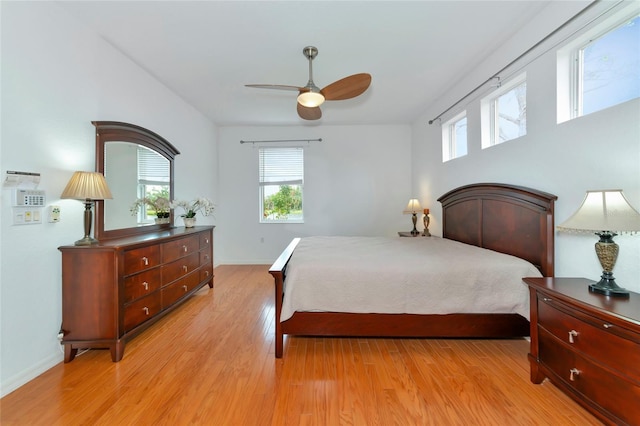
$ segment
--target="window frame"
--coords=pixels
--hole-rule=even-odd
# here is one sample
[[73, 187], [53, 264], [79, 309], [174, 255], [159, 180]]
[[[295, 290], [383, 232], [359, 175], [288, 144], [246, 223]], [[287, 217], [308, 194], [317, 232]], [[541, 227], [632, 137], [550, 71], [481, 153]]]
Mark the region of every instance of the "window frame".
[[[518, 139], [527, 135], [527, 122], [526, 117], [527, 95], [527, 73], [524, 72], [514, 77], [509, 79], [506, 83], [502, 84], [495, 90], [481, 100], [481, 147], [484, 149], [498, 145], [507, 142]], [[499, 113], [498, 102], [503, 96], [522, 85], [525, 85], [525, 120], [524, 133], [513, 138], [500, 141], [499, 134]]]
[[458, 153], [456, 128], [459, 122], [465, 119], [465, 125], [468, 129], [467, 119], [467, 111], [464, 110], [442, 124], [442, 146], [443, 154], [442, 159], [443, 163], [449, 161], [468, 155], [468, 130], [465, 133], [465, 140], [464, 142], [466, 149], [463, 154]]
[[[598, 40], [640, 16], [640, 6], [633, 4], [629, 4], [603, 19], [557, 50], [557, 124], [585, 116], [583, 112], [583, 74], [582, 70], [584, 49]], [[624, 101], [587, 113], [586, 115], [611, 108], [617, 106]]]
[[[288, 224], [297, 223], [304, 223], [304, 147], [300, 146], [279, 146], [275, 147], [259, 147], [258, 152], [258, 198], [259, 202], [258, 207], [259, 223], [263, 224], [284, 223]], [[279, 186], [281, 187], [285, 185], [299, 187], [301, 195], [301, 212], [299, 217], [289, 218], [269, 219], [264, 216], [265, 188], [268, 187]], [[263, 181], [264, 173], [262, 155], [263, 151], [275, 151], [277, 150], [295, 150], [300, 152], [300, 159], [301, 173], [298, 178], [290, 180], [285, 179], [272, 182]]]

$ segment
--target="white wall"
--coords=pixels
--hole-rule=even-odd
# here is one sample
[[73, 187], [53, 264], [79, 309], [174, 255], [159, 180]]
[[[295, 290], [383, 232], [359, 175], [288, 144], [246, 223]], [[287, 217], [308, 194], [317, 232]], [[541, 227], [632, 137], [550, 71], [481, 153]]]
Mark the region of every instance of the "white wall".
[[[74, 170], [94, 170], [95, 128], [89, 123], [93, 120], [125, 121], [145, 127], [163, 136], [182, 152], [176, 159], [176, 196], [188, 199], [201, 195], [216, 199], [217, 189], [216, 129], [213, 124], [104, 41], [86, 30], [54, 2], [1, 2], [2, 92], [1, 162], [2, 180], [7, 169], [42, 173], [40, 188], [46, 190], [48, 205], [57, 204], [62, 207], [61, 222], [54, 224], [46, 222], [38, 225], [12, 226], [9, 190], [2, 189], [0, 261], [1, 393], [6, 394], [62, 360], [63, 356], [57, 338], [61, 320], [61, 259], [58, 246], [72, 243], [83, 236], [82, 204], [72, 200], [60, 200], [59, 196]], [[199, 223], [214, 223], [214, 218], [200, 218]]]
[[[272, 127], [219, 127], [220, 184], [219, 191], [220, 207], [216, 213], [217, 220], [225, 225], [216, 230], [217, 243], [223, 248], [215, 254], [221, 263], [250, 263], [271, 264], [293, 238], [312, 235], [397, 235], [397, 231], [410, 231], [410, 217], [401, 215], [411, 195], [411, 144], [410, 127], [403, 125], [375, 126], [324, 126]], [[251, 144], [239, 144], [240, 140], [286, 140], [295, 138], [313, 139], [322, 138], [322, 142], [300, 143], [304, 147], [305, 169], [303, 197], [305, 224], [259, 224], [258, 179], [258, 147]]]
[[[478, 182], [504, 182], [531, 187], [557, 195], [556, 210], [556, 225], [567, 219], [580, 205], [588, 189], [622, 189], [632, 205], [640, 212], [640, 100], [636, 99], [615, 107], [556, 125], [556, 49], [551, 49], [523, 68], [527, 75], [527, 136], [484, 150], [480, 149], [480, 99], [471, 99], [449, 113], [453, 115], [466, 108], [468, 117], [468, 155], [442, 164], [441, 127], [437, 121], [432, 126], [426, 123], [465, 95], [464, 83], [433, 105], [413, 126], [413, 180], [421, 201], [434, 205], [438, 196], [457, 186]], [[593, 235], [574, 235], [556, 232], [556, 275], [585, 277], [598, 280], [602, 272], [593, 247], [598, 238]], [[614, 272], [617, 284], [640, 293], [640, 235], [622, 235], [614, 238], [621, 248]], [[466, 81], [483, 81], [501, 68], [497, 64], [506, 64], [511, 60], [503, 54], [509, 50], [507, 45], [479, 67], [480, 71], [469, 75]], [[432, 209], [433, 234], [441, 235], [441, 210]], [[573, 31], [580, 22], [576, 23], [548, 43], [545, 47], [556, 43], [558, 39]]]

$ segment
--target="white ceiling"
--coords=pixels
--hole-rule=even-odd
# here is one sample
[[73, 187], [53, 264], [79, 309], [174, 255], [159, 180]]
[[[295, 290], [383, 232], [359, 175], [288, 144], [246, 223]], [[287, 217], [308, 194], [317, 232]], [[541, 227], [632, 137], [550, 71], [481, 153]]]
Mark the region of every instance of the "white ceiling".
[[[545, 7], [554, 7], [553, 1], [530, 1], [254, 1], [60, 1], [63, 7], [218, 125], [402, 124], [411, 122], [424, 113], [430, 104], [441, 96]], [[302, 121], [296, 114], [296, 92], [246, 88], [250, 83], [304, 86], [308, 79], [308, 63], [301, 50], [308, 45], [317, 46], [319, 53], [313, 64], [314, 82], [321, 88], [352, 73], [369, 72], [372, 76], [372, 84], [365, 94], [351, 100], [327, 102], [322, 106], [323, 119], [313, 122]], [[496, 71], [505, 64], [496, 64]], [[532, 46], [522, 46], [522, 52]]]

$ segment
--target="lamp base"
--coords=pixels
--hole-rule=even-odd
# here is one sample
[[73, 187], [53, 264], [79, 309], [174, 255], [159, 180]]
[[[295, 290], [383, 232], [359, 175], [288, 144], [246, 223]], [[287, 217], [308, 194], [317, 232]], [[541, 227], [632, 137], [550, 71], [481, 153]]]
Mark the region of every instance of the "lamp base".
[[80, 246], [97, 244], [98, 242], [99, 241], [89, 236], [85, 236], [85, 237], [79, 240], [78, 240], [74, 243], [76, 246]]
[[616, 284], [614, 279], [612, 273], [603, 272], [601, 279], [598, 283], [591, 284], [589, 287], [589, 291], [601, 294], [608, 296], [619, 297], [629, 297], [629, 291], [625, 289], [620, 287]]

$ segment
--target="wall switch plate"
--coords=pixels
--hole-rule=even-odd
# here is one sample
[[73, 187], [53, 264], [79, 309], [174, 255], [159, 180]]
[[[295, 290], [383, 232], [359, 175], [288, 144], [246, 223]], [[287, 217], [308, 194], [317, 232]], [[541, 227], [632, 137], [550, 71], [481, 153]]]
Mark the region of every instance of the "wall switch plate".
[[15, 207], [12, 209], [13, 225], [18, 225], [41, 224], [42, 222], [42, 216], [40, 208], [28, 207]]
[[60, 221], [60, 207], [56, 205], [50, 205], [48, 211], [48, 221], [51, 223], [55, 223]]

